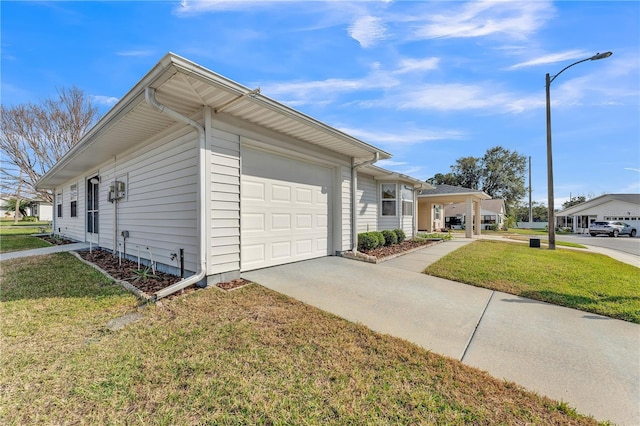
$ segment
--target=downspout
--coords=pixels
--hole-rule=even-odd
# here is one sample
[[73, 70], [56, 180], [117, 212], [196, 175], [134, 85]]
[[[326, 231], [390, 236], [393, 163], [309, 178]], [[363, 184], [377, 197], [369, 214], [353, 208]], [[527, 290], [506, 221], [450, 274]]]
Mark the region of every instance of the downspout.
[[156, 292], [152, 297], [152, 302], [172, 294], [201, 281], [206, 276], [207, 252], [207, 240], [201, 236], [205, 225], [206, 210], [204, 201], [208, 198], [205, 190], [206, 168], [206, 132], [205, 127], [196, 121], [179, 113], [164, 105], [159, 103], [155, 97], [155, 89], [146, 86], [145, 91], [145, 98], [147, 102], [155, 108], [179, 121], [189, 125], [197, 130], [199, 135], [198, 164], [198, 172], [197, 191], [196, 208], [198, 213], [197, 218], [197, 226], [196, 230], [199, 246], [199, 260], [196, 273], [170, 286]]
[[372, 160], [366, 161], [359, 164], [355, 164], [355, 158], [352, 158], [351, 178], [352, 184], [352, 222], [351, 220], [352, 228], [352, 250], [354, 253], [357, 252], [357, 241], [358, 237], [357, 226], [357, 170], [364, 166], [373, 164], [378, 161], [379, 157], [379, 152], [376, 151]]

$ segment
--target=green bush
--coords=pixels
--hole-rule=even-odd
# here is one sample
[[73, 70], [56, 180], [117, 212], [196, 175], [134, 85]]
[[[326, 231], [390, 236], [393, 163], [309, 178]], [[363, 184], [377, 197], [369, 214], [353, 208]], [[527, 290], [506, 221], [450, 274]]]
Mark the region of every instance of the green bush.
[[406, 240], [406, 235], [404, 231], [402, 229], [398, 228], [396, 229], [393, 230], [393, 231], [397, 237], [397, 243], [401, 243]]
[[378, 247], [381, 247], [386, 245], [386, 240], [383, 233], [379, 231], [373, 231], [372, 233], [376, 235], [378, 239]]
[[24, 216], [19, 220], [26, 222], [36, 222], [38, 221], [38, 217], [34, 216]]
[[385, 246], [389, 246], [394, 245], [398, 243], [398, 239], [397, 235], [394, 231], [388, 230], [384, 230], [382, 231], [381, 231], [385, 239]]
[[379, 246], [379, 242], [378, 237], [375, 232], [366, 232], [358, 234], [358, 250], [363, 251], [367, 251], [375, 248]]

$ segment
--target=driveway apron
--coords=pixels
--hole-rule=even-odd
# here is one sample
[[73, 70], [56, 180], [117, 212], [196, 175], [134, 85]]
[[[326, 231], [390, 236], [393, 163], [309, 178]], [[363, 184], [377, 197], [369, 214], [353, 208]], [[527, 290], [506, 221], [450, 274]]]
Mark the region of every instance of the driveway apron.
[[327, 257], [243, 273], [243, 277], [266, 287], [375, 330], [408, 340], [428, 350], [460, 360], [467, 364], [487, 371], [495, 377], [515, 382], [531, 390], [568, 403], [582, 413], [592, 415], [599, 420], [609, 420], [619, 424], [640, 425], [640, 325], [613, 319], [425, 275], [420, 273], [430, 262], [468, 242], [455, 240], [417, 251], [377, 265], [335, 257]]

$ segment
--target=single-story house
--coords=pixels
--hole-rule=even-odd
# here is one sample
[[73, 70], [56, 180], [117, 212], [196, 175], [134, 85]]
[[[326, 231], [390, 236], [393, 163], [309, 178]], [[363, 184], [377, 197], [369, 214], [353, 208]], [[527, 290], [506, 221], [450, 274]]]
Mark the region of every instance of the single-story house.
[[[480, 230], [492, 229], [494, 226], [502, 230], [506, 213], [506, 207], [503, 199], [484, 199], [480, 201]], [[444, 205], [444, 229], [461, 229], [466, 228], [466, 222], [465, 203], [454, 203]], [[475, 213], [474, 218], [475, 221]]]
[[467, 217], [472, 217], [474, 226], [465, 226], [465, 237], [470, 238], [474, 235], [480, 235], [482, 227], [482, 213], [476, 215], [476, 212], [481, 212], [481, 202], [484, 200], [491, 200], [490, 196], [482, 191], [451, 185], [435, 185], [434, 188], [420, 191], [418, 195], [418, 210], [419, 214], [418, 223], [418, 231], [434, 232], [448, 228], [445, 221], [445, 209], [447, 205], [460, 205], [461, 214]]
[[[52, 221], [53, 217], [53, 210], [52, 203], [48, 201], [37, 198], [38, 199], [25, 199], [26, 203], [25, 210], [27, 216], [33, 216], [37, 217], [39, 221]], [[7, 209], [7, 204], [12, 197], [2, 196], [4, 197], [0, 197], [0, 217], [5, 218], [13, 218], [15, 211]]]
[[556, 226], [564, 228], [570, 228], [572, 232], [581, 233], [587, 233], [590, 224], [596, 221], [605, 221], [610, 220], [621, 221], [640, 229], [640, 194], [605, 194], [576, 205], [570, 207], [555, 214]]
[[160, 298], [195, 283], [212, 284], [233, 279], [245, 271], [341, 253], [356, 248], [358, 231], [403, 228], [409, 237], [417, 233], [417, 191], [431, 187], [427, 183], [373, 166], [377, 160], [391, 158], [390, 154], [289, 107], [174, 54], [168, 53], [36, 184], [39, 189], [51, 189], [55, 195], [53, 233], [157, 264], [158, 270], [192, 275], [155, 295]]

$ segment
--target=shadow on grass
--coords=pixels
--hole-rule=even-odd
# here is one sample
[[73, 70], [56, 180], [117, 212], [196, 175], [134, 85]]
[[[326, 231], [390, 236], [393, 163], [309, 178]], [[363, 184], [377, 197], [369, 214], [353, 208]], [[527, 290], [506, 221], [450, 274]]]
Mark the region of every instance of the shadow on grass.
[[2, 289], [0, 293], [0, 302], [9, 302], [21, 300], [26, 300], [56, 298], [101, 298], [127, 294], [129, 293], [110, 279], [93, 268], [83, 263], [68, 253], [56, 253], [54, 254], [19, 258], [3, 261], [0, 273], [0, 281]]

